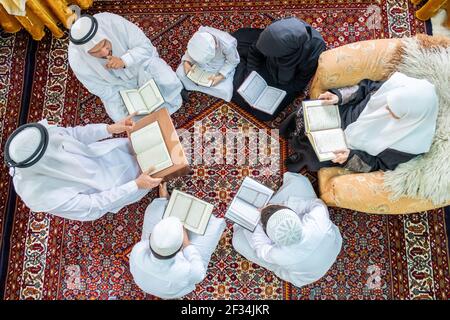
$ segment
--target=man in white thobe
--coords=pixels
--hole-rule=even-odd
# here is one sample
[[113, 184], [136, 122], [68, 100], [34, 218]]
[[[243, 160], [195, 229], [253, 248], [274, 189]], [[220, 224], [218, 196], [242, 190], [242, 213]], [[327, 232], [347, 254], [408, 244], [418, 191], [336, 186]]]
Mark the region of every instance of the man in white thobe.
[[212, 215], [204, 235], [195, 234], [185, 230], [178, 218], [170, 217], [161, 220], [168, 203], [167, 198], [158, 198], [151, 203], [145, 212], [141, 241], [133, 247], [130, 257], [130, 270], [137, 285], [145, 292], [164, 299], [173, 299], [181, 297], [195, 290], [195, 285], [205, 278], [210, 258], [216, 247], [226, 226], [225, 221]]
[[93, 16], [84, 15], [75, 22], [70, 31], [70, 42], [68, 51], [69, 63], [78, 80], [93, 94], [99, 97], [102, 101], [108, 114], [116, 122], [129, 114], [118, 91], [138, 88], [149, 80], [154, 79], [165, 101], [159, 108], [166, 107], [171, 114], [179, 109], [182, 103], [181, 91], [183, 87], [175, 73], [165, 61], [159, 58], [158, 52], [144, 33], [139, 27], [120, 16], [110, 13], [100, 13]]
[[[233, 94], [233, 78], [236, 66], [240, 63], [240, 58], [237, 49], [237, 40], [229, 34], [223, 31], [210, 27], [201, 26], [189, 41], [186, 53], [182, 58], [182, 62], [177, 69], [176, 73], [181, 80], [185, 89], [189, 91], [198, 91], [224, 100], [229, 102]], [[194, 65], [200, 69], [216, 74], [211, 80], [213, 81], [211, 87], [200, 86], [191, 81], [186, 75]]]
[[315, 282], [325, 275], [334, 263], [341, 249], [342, 243], [342, 238], [338, 229], [329, 218], [329, 214], [326, 206], [321, 200], [317, 198], [311, 185], [307, 178], [295, 173], [285, 173], [283, 185], [271, 200], [269, 205], [261, 210], [261, 221], [253, 233], [235, 224], [232, 242], [235, 249], [247, 259], [264, 267], [274, 272], [278, 277], [299, 287]]
[[65, 128], [47, 124], [47, 120], [40, 121], [37, 125], [42, 127], [48, 138], [48, 144], [44, 147], [37, 162], [30, 166], [24, 163], [34, 157], [42, 144], [43, 138], [38, 129], [31, 127], [16, 129], [17, 133], [11, 136], [5, 152], [9, 157], [7, 161], [16, 191], [23, 201], [32, 211], [50, 213], [57, 216], [73, 220], [90, 221], [97, 219], [109, 212], [116, 213], [125, 206], [138, 201], [147, 194], [149, 190], [159, 185], [161, 179], [152, 178], [146, 173], [141, 173], [134, 155], [130, 147], [129, 140], [125, 138], [108, 139], [113, 135], [129, 130], [134, 124], [129, 117], [113, 125], [101, 124], [92, 124], [70, 128]]

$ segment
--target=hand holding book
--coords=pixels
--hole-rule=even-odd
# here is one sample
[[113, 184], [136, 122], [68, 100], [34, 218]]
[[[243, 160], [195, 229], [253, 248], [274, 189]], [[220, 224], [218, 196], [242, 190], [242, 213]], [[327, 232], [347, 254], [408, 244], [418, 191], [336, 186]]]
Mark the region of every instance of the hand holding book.
[[219, 73], [220, 74], [214, 75], [209, 77], [208, 79], [212, 81], [211, 86], [214, 86], [221, 82], [224, 78], [224, 76], [223, 75]]
[[153, 166], [146, 171], [140, 174], [140, 175], [135, 181], [139, 189], [152, 189], [158, 186], [162, 182], [162, 178], [155, 178], [151, 177], [150, 173], [155, 170]]
[[333, 151], [333, 152], [336, 156], [335, 158], [331, 160], [333, 163], [337, 163], [342, 164], [346, 162], [349, 156], [350, 152], [350, 150], [348, 149], [344, 149], [340, 150]]
[[107, 126], [107, 131], [111, 134], [119, 134], [125, 132], [129, 133], [133, 130], [134, 126], [133, 116], [137, 115], [137, 112], [134, 113], [119, 121], [113, 124]]
[[322, 104], [325, 105], [333, 105], [338, 104], [339, 100], [339, 97], [336, 95], [328, 91], [326, 92], [321, 94], [318, 98], [320, 100], [322, 100]]

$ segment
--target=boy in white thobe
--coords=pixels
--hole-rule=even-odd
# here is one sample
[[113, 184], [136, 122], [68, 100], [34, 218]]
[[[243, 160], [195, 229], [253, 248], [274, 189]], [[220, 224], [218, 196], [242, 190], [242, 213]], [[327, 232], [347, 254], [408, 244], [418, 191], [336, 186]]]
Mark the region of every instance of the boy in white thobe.
[[331, 268], [341, 250], [342, 240], [339, 230], [329, 218], [329, 214], [327, 208], [323, 202], [317, 198], [311, 185], [307, 178], [295, 173], [285, 173], [282, 187], [271, 200], [269, 205], [261, 210], [261, 221], [253, 234], [235, 223], [232, 243], [235, 249], [247, 259], [272, 271], [283, 280], [290, 282], [299, 287], [309, 284], [318, 280]]
[[116, 122], [129, 114], [118, 91], [138, 88], [149, 80], [154, 79], [165, 101], [161, 108], [166, 107], [171, 114], [179, 109], [182, 103], [181, 93], [182, 85], [175, 73], [165, 61], [159, 58], [158, 52], [144, 33], [139, 27], [120, 16], [110, 13], [100, 13], [93, 16], [87, 15], [83, 16], [75, 22], [70, 31], [70, 42], [68, 51], [69, 63], [78, 80], [93, 94], [98, 96], [102, 101], [108, 114]]
[[[225, 220], [211, 216], [208, 226], [204, 235], [199, 235], [188, 232], [182, 226], [181, 222], [176, 217], [171, 217], [161, 220], [168, 203], [167, 198], [158, 198], [151, 203], [145, 212], [141, 241], [134, 246], [130, 256], [130, 270], [136, 283], [143, 291], [164, 299], [172, 299], [181, 297], [195, 290], [195, 285], [204, 279], [211, 256], [217, 245], [226, 226]], [[160, 190], [166, 189], [164, 185]], [[161, 191], [161, 195], [166, 191]]]
[[36, 128], [24, 127], [19, 127], [9, 140], [8, 149], [5, 153], [11, 158], [9, 164], [15, 190], [24, 202], [32, 211], [50, 213], [57, 216], [73, 220], [84, 221], [91, 221], [99, 218], [109, 212], [116, 213], [125, 206], [138, 201], [161, 182], [161, 179], [152, 178], [146, 173], [141, 173], [127, 138], [106, 139], [128, 130], [134, 125], [129, 117], [113, 125], [99, 124], [92, 124], [70, 128], [66, 128], [49, 125], [46, 119], [38, 123], [48, 135], [48, 145], [42, 149], [42, 155], [35, 164], [29, 166], [21, 165], [41, 147], [43, 138]]
[[[177, 69], [176, 73], [181, 80], [185, 89], [189, 91], [198, 91], [224, 100], [229, 102], [233, 94], [233, 78], [236, 66], [238, 65], [240, 60], [237, 48], [237, 40], [227, 33], [223, 31], [210, 27], [203, 27], [202, 25], [189, 41], [187, 50], [182, 58], [182, 62]], [[194, 64], [203, 70], [216, 74], [212, 79], [213, 83], [211, 87], [200, 86], [191, 81], [186, 75]]]

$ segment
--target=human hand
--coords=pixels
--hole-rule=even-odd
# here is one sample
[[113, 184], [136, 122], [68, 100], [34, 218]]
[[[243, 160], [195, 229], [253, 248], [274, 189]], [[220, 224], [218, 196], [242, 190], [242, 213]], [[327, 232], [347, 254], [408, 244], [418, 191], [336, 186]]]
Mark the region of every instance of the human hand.
[[215, 86], [216, 85], [225, 78], [222, 74], [219, 74], [212, 76], [207, 79], [212, 81], [212, 82], [211, 86]]
[[184, 61], [183, 65], [185, 73], [186, 74], [188, 74], [191, 70], [193, 68], [192, 64], [188, 61]]
[[152, 189], [156, 187], [161, 183], [162, 179], [163, 178], [154, 178], [150, 176], [150, 172], [151, 172], [155, 169], [153, 168], [154, 167], [150, 168], [145, 172], [141, 173], [141, 174], [135, 181], [139, 189]]
[[318, 98], [319, 100], [323, 100], [323, 104], [326, 105], [333, 105], [338, 103], [339, 101], [339, 97], [336, 95], [328, 91], [326, 92], [321, 94]]
[[125, 64], [122, 59], [114, 56], [107, 56], [107, 59], [108, 61], [105, 66], [108, 69], [118, 69], [125, 68]]
[[341, 150], [337, 150], [332, 152], [337, 156], [332, 160], [333, 163], [337, 163], [342, 164], [346, 162], [349, 156], [350, 152], [350, 150], [348, 149], [345, 149]]
[[183, 248], [184, 248], [190, 245], [191, 244], [188, 236], [188, 232], [187, 232], [186, 228], [183, 227], [183, 231], [184, 235], [183, 240], [183, 246], [182, 244]]
[[159, 197], [161, 198], [165, 198], [169, 199], [170, 196], [167, 190], [167, 184], [168, 183], [164, 182], [159, 185]]
[[137, 114], [137, 112], [134, 113], [121, 120], [120, 121], [113, 124], [107, 126], [107, 129], [110, 134], [119, 134], [123, 132], [130, 131], [133, 129], [135, 123], [131, 118]]

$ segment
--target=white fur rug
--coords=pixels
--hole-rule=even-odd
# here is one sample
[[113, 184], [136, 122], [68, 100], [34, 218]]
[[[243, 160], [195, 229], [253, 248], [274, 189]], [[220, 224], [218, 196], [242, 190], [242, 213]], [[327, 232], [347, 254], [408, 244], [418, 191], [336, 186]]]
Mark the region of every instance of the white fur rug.
[[396, 69], [412, 77], [427, 79], [435, 85], [439, 98], [439, 113], [436, 132], [433, 143], [429, 152], [397, 167], [394, 171], [386, 172], [385, 177], [385, 187], [394, 194], [393, 199], [397, 199], [402, 196], [407, 196], [416, 198], [429, 199], [436, 205], [443, 204], [450, 200], [450, 48], [423, 48], [416, 38], [403, 39], [405, 45], [403, 59]]
[[450, 38], [450, 29], [447, 28], [443, 26], [443, 22], [446, 20], [447, 14], [446, 10], [442, 9], [435, 15], [435, 16], [431, 18], [432, 27], [433, 35], [438, 35], [445, 36]]

